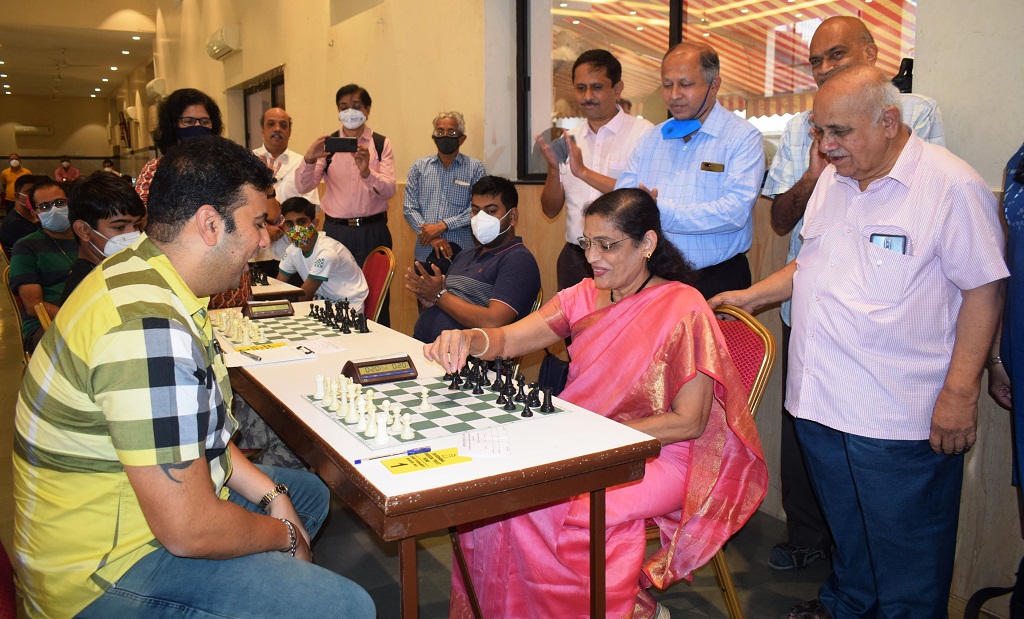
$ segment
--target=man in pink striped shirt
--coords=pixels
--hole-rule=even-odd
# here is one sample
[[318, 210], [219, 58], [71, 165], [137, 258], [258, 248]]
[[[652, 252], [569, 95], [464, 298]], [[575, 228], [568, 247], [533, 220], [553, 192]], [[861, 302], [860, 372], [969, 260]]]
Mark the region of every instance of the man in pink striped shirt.
[[709, 304], [732, 303], [751, 310], [793, 296], [792, 335], [786, 405], [794, 417], [811, 479], [836, 543], [832, 573], [819, 590], [819, 599], [795, 607], [789, 616], [799, 619], [885, 616], [946, 617], [955, 548], [964, 452], [974, 444], [981, 375], [994, 334], [1007, 271], [1003, 258], [1003, 237], [993, 194], [973, 169], [943, 148], [925, 143], [902, 122], [898, 94], [885, 75], [872, 67], [855, 67], [839, 73], [823, 85], [815, 97], [812, 123], [830, 163], [819, 179], [807, 207], [803, 232], [804, 244], [795, 261], [747, 290], [719, 294]]

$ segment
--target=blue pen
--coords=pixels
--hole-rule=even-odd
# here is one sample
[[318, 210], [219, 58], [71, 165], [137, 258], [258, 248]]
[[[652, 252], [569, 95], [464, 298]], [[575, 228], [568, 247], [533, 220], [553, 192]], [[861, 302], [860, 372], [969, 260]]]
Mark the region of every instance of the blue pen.
[[430, 452], [432, 447], [420, 447], [401, 452], [374, 456], [368, 458], [358, 459], [354, 461], [354, 464], [359, 464], [363, 462], [368, 461], [392, 457], [396, 457], [406, 455], [411, 455]]

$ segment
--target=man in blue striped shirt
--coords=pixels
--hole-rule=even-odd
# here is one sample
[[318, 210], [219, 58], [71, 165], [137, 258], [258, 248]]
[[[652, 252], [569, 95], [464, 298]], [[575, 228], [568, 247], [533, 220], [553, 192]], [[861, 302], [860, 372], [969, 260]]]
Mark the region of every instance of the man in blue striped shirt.
[[438, 150], [437, 154], [419, 159], [413, 163], [408, 174], [404, 202], [404, 217], [419, 238], [414, 254], [415, 260], [425, 263], [432, 252], [449, 260], [453, 254], [452, 242], [460, 248], [470, 248], [474, 242], [470, 229], [471, 205], [471, 187], [487, 173], [482, 162], [459, 153], [461, 145], [466, 141], [464, 116], [456, 111], [440, 112], [433, 122], [434, 130], [432, 136]]

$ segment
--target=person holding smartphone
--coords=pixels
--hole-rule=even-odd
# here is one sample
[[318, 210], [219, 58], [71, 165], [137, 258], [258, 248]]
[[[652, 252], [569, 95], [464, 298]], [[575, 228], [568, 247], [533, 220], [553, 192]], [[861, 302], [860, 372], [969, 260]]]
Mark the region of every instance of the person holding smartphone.
[[[352, 254], [358, 264], [362, 265], [373, 249], [379, 246], [392, 247], [392, 238], [387, 226], [388, 201], [396, 191], [395, 165], [390, 140], [372, 131], [366, 123], [371, 110], [372, 100], [367, 90], [356, 84], [347, 84], [336, 92], [336, 101], [341, 127], [335, 134], [321, 136], [311, 144], [296, 172], [295, 185], [299, 192], [310, 192], [324, 179], [326, 191], [321, 202], [324, 217], [323, 232], [343, 244]], [[329, 152], [327, 141], [331, 137], [356, 139], [355, 152], [345, 152], [344, 139], [337, 146], [338, 152]], [[378, 321], [386, 326], [390, 325], [388, 304], [385, 298]]]

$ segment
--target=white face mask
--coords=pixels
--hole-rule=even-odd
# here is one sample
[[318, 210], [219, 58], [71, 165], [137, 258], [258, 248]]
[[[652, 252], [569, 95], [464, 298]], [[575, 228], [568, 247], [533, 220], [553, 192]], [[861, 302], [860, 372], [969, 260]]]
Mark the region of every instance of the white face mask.
[[11, 159], [13, 160], [10, 160], [10, 167], [12, 168], [16, 168], [20, 167], [20, 160], [15, 159]]
[[474, 236], [481, 244], [486, 245], [494, 240], [509, 229], [500, 230], [501, 220], [508, 216], [511, 212], [511, 210], [499, 219], [483, 211], [479, 211], [477, 214], [471, 217], [471, 228]]
[[342, 124], [346, 129], [353, 130], [358, 128], [366, 123], [366, 115], [361, 111], [353, 108], [349, 108], [339, 112], [338, 117]]
[[111, 167], [104, 167], [103, 170], [107, 172], [110, 172], [114, 169]]
[[141, 232], [137, 231], [123, 233], [112, 237], [108, 238], [94, 229], [94, 233], [107, 240], [106, 244], [102, 250], [98, 249], [93, 243], [93, 247], [102, 253], [105, 257], [109, 257], [121, 251], [130, 247], [141, 236]]
[[70, 163], [68, 162], [63, 162], [62, 161], [61, 166], [66, 169], [70, 167]]

